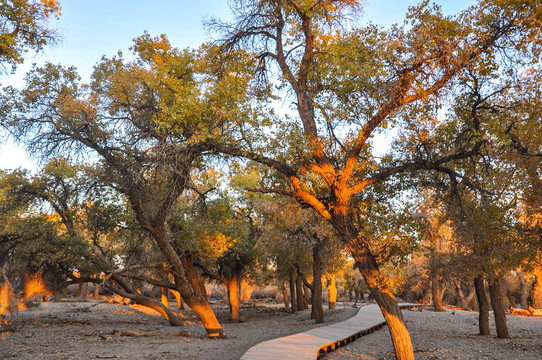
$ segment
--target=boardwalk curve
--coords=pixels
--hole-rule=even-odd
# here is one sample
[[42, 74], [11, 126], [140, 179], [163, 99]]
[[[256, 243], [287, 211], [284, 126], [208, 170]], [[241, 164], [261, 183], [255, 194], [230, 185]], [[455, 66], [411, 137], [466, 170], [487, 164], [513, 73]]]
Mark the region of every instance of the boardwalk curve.
[[245, 360], [282, 359], [311, 360], [316, 359], [323, 353], [331, 351], [352, 341], [363, 335], [370, 333], [384, 326], [386, 322], [377, 304], [371, 304], [361, 308], [355, 316], [343, 322], [317, 328], [304, 332], [263, 342], [256, 345], [248, 350], [240, 359]]

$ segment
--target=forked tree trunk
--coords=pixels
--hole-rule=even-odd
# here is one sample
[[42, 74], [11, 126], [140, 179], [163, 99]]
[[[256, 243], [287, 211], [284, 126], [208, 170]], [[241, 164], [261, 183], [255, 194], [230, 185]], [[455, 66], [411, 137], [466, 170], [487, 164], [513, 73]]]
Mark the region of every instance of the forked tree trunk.
[[293, 272], [290, 273], [289, 282], [291, 301], [291, 308], [292, 314], [297, 313], [298, 311], [298, 305], [297, 301], [296, 292], [295, 280], [293, 274]]
[[[373, 256], [361, 237], [358, 236], [348, 241], [347, 245], [353, 256], [357, 267], [365, 279], [370, 292], [379, 306], [388, 325], [394, 348], [397, 360], [414, 360], [414, 353], [411, 339], [401, 311], [394, 296], [388, 287], [386, 281], [380, 272], [377, 264]], [[351, 235], [354, 232], [350, 231]]]
[[303, 289], [303, 285], [301, 275], [302, 274], [298, 273], [296, 279], [296, 294], [298, 310], [301, 311], [305, 310], [304, 303], [303, 299], [304, 299]]
[[535, 280], [535, 281], [531, 294], [532, 303], [532, 307], [535, 309], [542, 309], [542, 267], [537, 267], [534, 272]]
[[478, 276], [474, 280], [477, 299], [478, 303], [479, 319], [479, 335], [490, 335], [489, 322], [489, 305], [485, 289], [484, 280], [482, 277]]
[[497, 337], [501, 339], [509, 338], [509, 335], [504, 308], [504, 304], [502, 296], [501, 283], [501, 279], [495, 279], [490, 282], [489, 287], [489, 291], [494, 314], [495, 323], [497, 332]]
[[432, 283], [432, 293], [433, 305], [435, 309], [435, 311], [440, 312], [441, 312], [445, 311], [442, 302], [442, 300], [444, 292], [441, 281], [436, 277], [438, 276], [433, 276]]
[[290, 307], [290, 303], [288, 297], [288, 293], [284, 284], [281, 284], [280, 287], [279, 286], [283, 298], [284, 306], [285, 304], [285, 309], [287, 309]]
[[334, 275], [328, 275], [327, 278], [327, 285], [329, 301], [328, 304], [329, 304], [328, 308], [331, 309], [335, 309], [336, 305], [337, 290], [336, 285], [336, 280]]
[[239, 292], [240, 288], [239, 274], [235, 272], [232, 272], [231, 277], [225, 280], [227, 287], [228, 297], [230, 308], [230, 322], [239, 322], [240, 318], [240, 296]]
[[324, 315], [322, 303], [322, 276], [323, 274], [321, 256], [320, 251], [315, 247], [313, 250], [313, 278], [312, 301], [312, 313], [317, 323], [324, 323]]

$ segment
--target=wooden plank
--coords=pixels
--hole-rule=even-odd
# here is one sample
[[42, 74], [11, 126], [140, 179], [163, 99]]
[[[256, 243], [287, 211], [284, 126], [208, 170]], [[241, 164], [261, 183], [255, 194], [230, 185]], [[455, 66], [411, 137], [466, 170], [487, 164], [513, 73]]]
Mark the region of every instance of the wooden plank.
[[310, 330], [305, 332], [263, 342], [254, 346], [243, 355], [240, 359], [247, 360], [276, 359], [292, 359], [301, 360], [308, 359], [317, 359], [321, 351], [333, 350], [345, 344], [359, 335], [364, 334], [381, 326], [386, 323], [377, 304], [371, 304], [361, 308], [355, 316], [343, 322]]

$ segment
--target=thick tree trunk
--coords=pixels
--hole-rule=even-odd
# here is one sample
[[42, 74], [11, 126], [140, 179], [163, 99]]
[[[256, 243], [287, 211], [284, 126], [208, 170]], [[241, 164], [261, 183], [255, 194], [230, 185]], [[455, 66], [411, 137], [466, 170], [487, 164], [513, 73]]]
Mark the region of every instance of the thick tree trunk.
[[358, 235], [348, 241], [347, 245], [353, 256], [357, 267], [365, 279], [370, 292], [379, 306], [388, 325], [394, 348], [397, 360], [414, 360], [414, 352], [409, 332], [400, 309], [394, 296], [387, 286], [387, 282], [381, 274], [374, 258], [367, 247]]
[[334, 275], [328, 275], [327, 280], [327, 285], [329, 301], [328, 304], [329, 304], [328, 308], [331, 309], [335, 309], [336, 305], [337, 290], [336, 285], [336, 280]]
[[324, 323], [324, 315], [322, 303], [322, 279], [323, 273], [321, 257], [320, 251], [315, 247], [313, 250], [313, 279], [312, 302], [312, 312], [317, 323]]
[[495, 279], [490, 282], [489, 287], [491, 302], [493, 309], [495, 322], [497, 333], [497, 337], [501, 339], [509, 338], [509, 335], [504, 308], [504, 303], [502, 297], [501, 283], [501, 279]]
[[[208, 301], [206, 290], [203, 281], [195, 269], [189, 254], [186, 254], [180, 257], [184, 271], [185, 282], [181, 283], [179, 291], [188, 306], [200, 317], [209, 337], [225, 337], [225, 334], [220, 325]], [[177, 279], [177, 274], [174, 274], [176, 279], [176, 284], [179, 285], [179, 281]], [[187, 291], [186, 286], [189, 285], [192, 291]]]
[[94, 286], [94, 297], [97, 298], [100, 294], [102, 286], [101, 284], [97, 283], [95, 283]]
[[[225, 334], [220, 325], [208, 301], [204, 284], [202, 279], [195, 269], [189, 253], [180, 254], [176, 252], [171, 242], [166, 239], [163, 222], [160, 226], [151, 226], [147, 225], [146, 228], [151, 234], [157, 245], [172, 267], [174, 279], [178, 290], [188, 306], [200, 317], [209, 337], [225, 337]], [[140, 222], [144, 224], [146, 219], [134, 208]]]
[[537, 267], [534, 272], [535, 280], [535, 281], [531, 294], [532, 303], [532, 307], [535, 309], [542, 309], [542, 267]]
[[302, 274], [298, 273], [296, 279], [296, 293], [298, 310], [301, 311], [305, 310], [304, 303], [303, 285], [301, 275]]
[[240, 288], [239, 274], [233, 271], [229, 279], [224, 279], [227, 286], [228, 297], [230, 308], [230, 322], [240, 322], [240, 296], [239, 292]]
[[77, 295], [80, 299], [84, 300], [86, 298], [88, 290], [88, 284], [87, 282], [83, 282], [79, 284], [79, 289], [78, 287]]
[[293, 272], [290, 273], [289, 282], [291, 301], [291, 308], [292, 314], [299, 312], [298, 311], [298, 306], [296, 294], [296, 287], [295, 280], [293, 274]]
[[444, 292], [441, 281], [436, 277], [438, 276], [433, 276], [432, 283], [432, 296], [433, 304], [435, 311], [440, 312], [441, 312], [445, 311], [444, 306], [443, 308], [442, 300]]
[[482, 277], [478, 276], [474, 280], [479, 312], [479, 335], [490, 335], [489, 322], [489, 305], [485, 289], [484, 280]]

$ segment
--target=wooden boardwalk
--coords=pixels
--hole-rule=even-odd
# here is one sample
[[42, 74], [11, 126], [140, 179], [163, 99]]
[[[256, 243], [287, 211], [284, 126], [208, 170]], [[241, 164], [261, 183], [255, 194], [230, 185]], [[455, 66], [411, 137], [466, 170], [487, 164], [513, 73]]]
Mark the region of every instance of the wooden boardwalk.
[[313, 360], [318, 358], [321, 354], [331, 351], [352, 341], [363, 335], [370, 333], [384, 326], [385, 322], [384, 318], [377, 304], [371, 304], [361, 308], [355, 316], [343, 322], [310, 330], [305, 332], [271, 340], [260, 343], [249, 349], [240, 359], [245, 360], [280, 359], [293, 359], [300, 360], [309, 359]]

